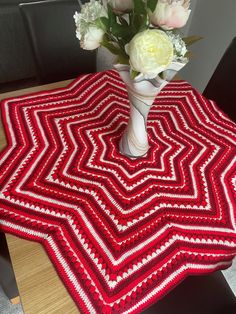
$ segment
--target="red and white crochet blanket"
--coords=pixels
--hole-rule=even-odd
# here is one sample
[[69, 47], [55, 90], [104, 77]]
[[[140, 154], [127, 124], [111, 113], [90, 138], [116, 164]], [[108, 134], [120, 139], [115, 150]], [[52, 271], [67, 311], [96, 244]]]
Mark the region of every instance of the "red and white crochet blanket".
[[236, 125], [212, 102], [207, 100], [187, 83], [183, 81], [169, 83], [155, 100], [148, 117], [149, 152], [144, 158], [131, 159], [119, 154], [118, 144], [128, 120], [129, 104], [125, 87], [115, 71], [80, 76], [65, 88], [8, 99], [2, 102], [2, 117], [7, 137], [8, 145], [0, 156], [0, 230], [31, 240], [41, 242], [47, 251], [59, 275], [82, 313], [139, 313], [161, 298], [189, 274], [202, 274], [229, 267], [236, 252], [236, 205], [235, 201], [236, 185]]

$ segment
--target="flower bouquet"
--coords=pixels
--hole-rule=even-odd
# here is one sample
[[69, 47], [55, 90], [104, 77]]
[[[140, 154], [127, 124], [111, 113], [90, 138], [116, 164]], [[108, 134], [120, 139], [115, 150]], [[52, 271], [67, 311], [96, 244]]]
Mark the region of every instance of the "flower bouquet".
[[126, 129], [120, 141], [120, 152], [128, 156], [137, 157], [145, 155], [149, 147], [146, 129], [147, 116], [150, 108], [156, 96], [160, 91], [188, 61], [189, 57], [188, 46], [200, 38], [196, 36], [185, 38], [177, 31], [185, 25], [191, 12], [189, 0], [92, 0], [82, 5], [80, 13], [76, 12], [74, 16], [76, 27], [76, 35], [79, 40], [82, 48], [88, 50], [94, 50], [101, 46], [106, 48], [113, 54], [117, 56], [117, 62], [114, 66], [120, 75], [127, 87], [130, 103], [130, 118]]

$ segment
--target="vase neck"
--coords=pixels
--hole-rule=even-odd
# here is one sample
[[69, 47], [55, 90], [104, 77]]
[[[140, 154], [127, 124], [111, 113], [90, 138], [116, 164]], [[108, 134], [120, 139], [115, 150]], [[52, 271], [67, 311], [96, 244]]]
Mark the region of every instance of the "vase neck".
[[154, 96], [152, 97], [145, 98], [145, 97], [133, 92], [128, 89], [128, 95], [130, 103], [130, 108], [134, 107], [143, 117], [146, 124], [148, 114], [151, 107], [153, 103], [155, 98]]

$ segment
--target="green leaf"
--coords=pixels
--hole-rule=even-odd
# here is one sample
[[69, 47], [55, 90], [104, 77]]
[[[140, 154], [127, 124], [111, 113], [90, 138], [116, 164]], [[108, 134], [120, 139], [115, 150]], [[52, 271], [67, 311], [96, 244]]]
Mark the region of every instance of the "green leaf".
[[148, 28], [147, 22], [147, 18], [146, 5], [145, 1], [141, 0], [134, 0], [134, 9], [132, 13], [131, 14], [131, 26], [133, 29], [132, 31], [133, 35], [132, 37], [137, 33], [144, 30]]
[[114, 45], [113, 43], [109, 42], [105, 39], [101, 42], [101, 46], [105, 47], [106, 48], [113, 54], [117, 55], [121, 54], [121, 50], [120, 47]]
[[106, 29], [106, 31], [109, 27], [109, 19], [106, 17], [100, 17], [100, 19], [102, 23]]
[[185, 58], [190, 59], [192, 56], [192, 52], [188, 51], [187, 51], [184, 56]]
[[108, 35], [105, 35], [101, 44], [101, 46], [105, 47], [107, 49], [113, 54], [118, 56], [118, 62], [124, 64], [129, 64], [129, 58], [125, 51], [124, 50], [123, 46], [119, 46], [119, 43], [114, 43], [116, 42], [109, 41]]
[[133, 1], [134, 3], [134, 13], [138, 14], [136, 15], [142, 15], [140, 14], [146, 15], [146, 9], [145, 2], [142, 0], [135, 0]]
[[155, 9], [157, 4], [158, 0], [147, 0], [147, 8], [151, 10], [153, 13]]
[[136, 76], [139, 75], [140, 72], [133, 70], [131, 70], [131, 74], [129, 75], [131, 75], [131, 79], [135, 79]]
[[164, 71], [163, 71], [159, 73], [158, 76], [162, 79], [164, 79]]
[[142, 31], [148, 28], [147, 21], [147, 16], [145, 15], [137, 15], [135, 14], [133, 18], [133, 25], [135, 29], [134, 32], [134, 36], [137, 33]]
[[129, 35], [130, 31], [130, 27], [129, 26], [125, 26], [117, 23], [113, 23], [113, 25], [111, 27], [111, 31], [113, 35], [119, 38], [125, 38]]
[[[130, 27], [123, 17], [119, 16], [116, 16], [111, 7], [111, 6], [108, 5], [108, 12], [109, 26], [108, 31], [107, 33], [112, 36], [115, 36], [117, 39], [120, 38], [124, 39], [125, 43], [127, 43], [129, 38], [131, 37], [132, 27]], [[122, 21], [122, 23], [118, 22], [117, 20]]]
[[204, 38], [200, 36], [190, 36], [188, 37], [182, 38], [186, 45], [189, 46], [198, 41]]
[[106, 32], [109, 28], [109, 22], [108, 18], [104, 17], [100, 17], [102, 18], [97, 18], [95, 21], [95, 23], [97, 27], [102, 29]]
[[127, 57], [122, 54], [120, 55], [118, 55], [118, 57], [117, 62], [121, 64], [124, 64], [129, 65], [129, 59], [127, 55]]
[[108, 13], [109, 26], [112, 27], [113, 24], [116, 23], [116, 16], [113, 11], [111, 6], [109, 4], [107, 5]]

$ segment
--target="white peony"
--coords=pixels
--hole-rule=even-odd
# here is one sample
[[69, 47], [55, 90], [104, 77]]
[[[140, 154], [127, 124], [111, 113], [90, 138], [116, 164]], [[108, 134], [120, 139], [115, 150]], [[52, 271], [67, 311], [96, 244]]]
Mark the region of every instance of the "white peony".
[[99, 47], [102, 40], [103, 40], [104, 30], [98, 27], [95, 22], [98, 18], [103, 17], [107, 17], [107, 12], [104, 6], [99, 2], [101, 1], [92, 0], [88, 3], [85, 3], [81, 8], [81, 13], [75, 12], [74, 17], [75, 22], [76, 26], [76, 37], [80, 40], [80, 44], [82, 48], [87, 50], [91, 50], [95, 49]]
[[86, 32], [81, 40], [81, 48], [85, 49], [86, 50], [93, 50], [99, 47], [101, 42], [102, 42], [104, 34], [104, 32], [102, 29], [92, 26], [90, 26], [87, 30], [87, 32]]
[[159, 0], [155, 9], [154, 12], [149, 12], [149, 17], [152, 24], [160, 27], [165, 30], [170, 30], [175, 28], [179, 28], [183, 27], [186, 23], [189, 17], [191, 10], [189, 10], [190, 2], [190, 0]]
[[169, 37], [163, 31], [155, 29], [146, 30], [135, 35], [131, 41], [126, 48], [127, 53], [130, 58], [130, 65], [133, 70], [142, 73], [144, 77], [149, 79], [154, 78], [161, 72], [165, 70], [169, 66], [173, 59], [173, 45]]

